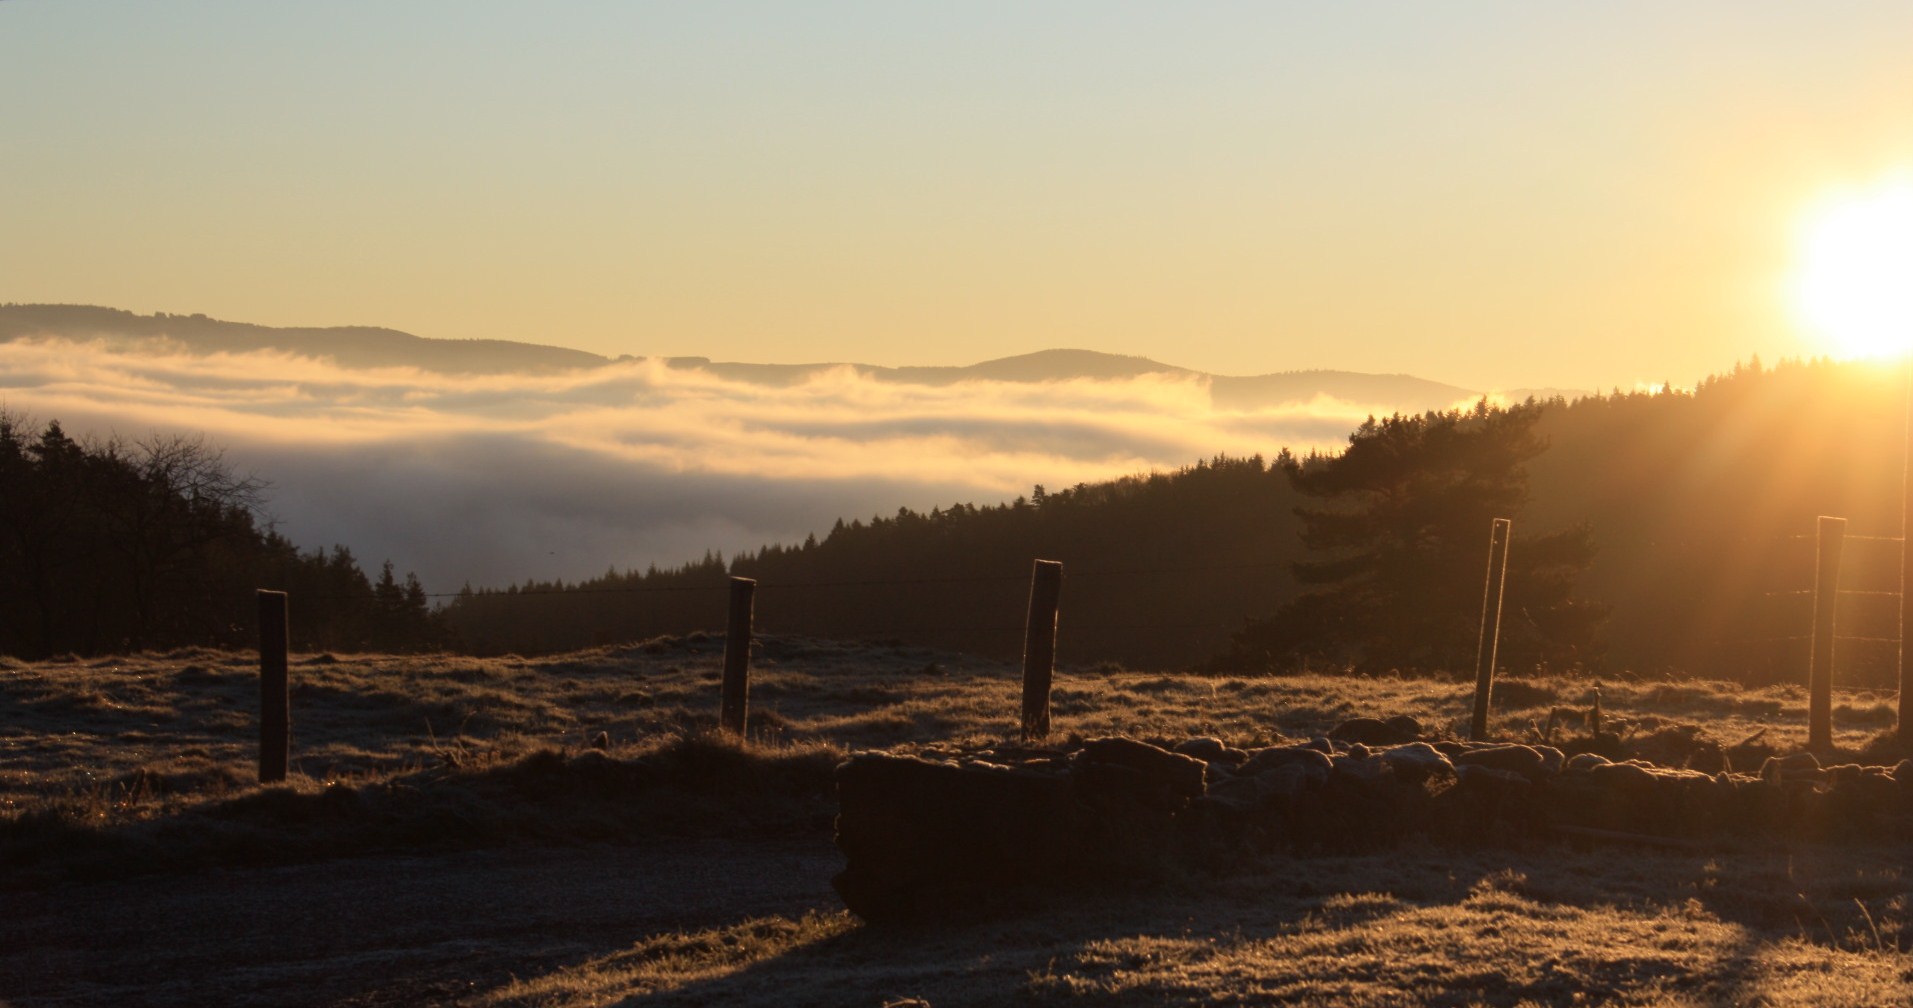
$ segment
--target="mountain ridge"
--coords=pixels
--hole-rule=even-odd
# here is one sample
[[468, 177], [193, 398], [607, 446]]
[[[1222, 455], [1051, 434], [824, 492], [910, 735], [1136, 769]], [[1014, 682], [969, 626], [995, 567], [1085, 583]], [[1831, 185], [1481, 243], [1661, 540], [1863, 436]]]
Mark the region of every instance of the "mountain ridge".
[[722, 361], [696, 356], [614, 358], [561, 346], [507, 340], [431, 338], [378, 326], [276, 327], [161, 312], [146, 317], [123, 309], [86, 305], [0, 304], [0, 342], [37, 337], [124, 342], [167, 340], [197, 354], [275, 350], [327, 359], [348, 367], [412, 367], [444, 374], [547, 373], [604, 366], [624, 360], [656, 359], [669, 368], [702, 371], [731, 380], [771, 386], [792, 386], [830, 369], [846, 367], [877, 381], [939, 386], [978, 380], [1024, 383], [1124, 379], [1156, 374], [1208, 381], [1213, 405], [1226, 409], [1251, 409], [1327, 396], [1407, 413], [1446, 408], [1493, 393], [1513, 401], [1584, 396], [1584, 389], [1526, 388], [1492, 393], [1403, 374], [1380, 374], [1328, 369], [1308, 369], [1241, 376], [1215, 374], [1164, 363], [1146, 357], [1072, 348], [1051, 348], [963, 365], [882, 366], [852, 362], [768, 363]]

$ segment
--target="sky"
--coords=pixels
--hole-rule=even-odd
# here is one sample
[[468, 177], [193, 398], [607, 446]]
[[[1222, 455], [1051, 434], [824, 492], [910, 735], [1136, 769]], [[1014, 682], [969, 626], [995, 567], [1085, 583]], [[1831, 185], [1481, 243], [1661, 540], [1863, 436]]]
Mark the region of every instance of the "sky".
[[277, 325], [384, 325], [428, 337], [517, 339], [629, 355], [699, 355], [723, 360], [959, 364], [1058, 346], [1136, 354], [1225, 375], [1319, 368], [1417, 375], [1468, 387], [1685, 385], [1755, 354], [1770, 359], [1827, 352], [1787, 309], [1786, 287], [1814, 207], [1913, 169], [1913, 4], [1737, 2], [1498, 3], [682, 3], [343, 0], [321, 4], [193, 0], [0, 0], [0, 301], [86, 303]]
[[[639, 358], [954, 366], [1061, 346], [1133, 355], [1220, 375], [1318, 369], [1413, 375], [1467, 389], [1625, 389], [1690, 384], [1742, 361], [1890, 349], [1913, 317], [1913, 3], [1124, 3], [799, 4], [338, 0], [320, 5], [217, 0], [0, 0], [0, 302], [89, 304], [280, 326], [377, 325], [428, 337], [514, 339]], [[825, 533], [837, 519], [1008, 500], [1027, 491], [1178, 468], [1210, 456], [1335, 449], [1376, 405], [1321, 396], [1224, 409], [1196, 377], [932, 386], [877, 382], [844, 369], [773, 388], [637, 359], [575, 374], [460, 376], [259, 352], [194, 355], [172, 346], [27, 339], [0, 343], [0, 409], [96, 439], [200, 436], [271, 486], [267, 518], [304, 548], [346, 543], [370, 566], [388, 558], [438, 591], [664, 565]]]

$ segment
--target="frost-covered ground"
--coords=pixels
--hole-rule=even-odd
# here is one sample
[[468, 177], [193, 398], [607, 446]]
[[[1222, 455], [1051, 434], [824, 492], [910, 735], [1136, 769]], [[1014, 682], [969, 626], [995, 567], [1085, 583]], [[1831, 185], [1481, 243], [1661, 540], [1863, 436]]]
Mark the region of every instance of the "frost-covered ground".
[[[1898, 1005], [1913, 987], [1912, 881], [1905, 851], [1868, 845], [1691, 852], [1521, 844], [1466, 850], [1420, 846], [1339, 856], [1264, 856], [1225, 876], [1195, 874], [1065, 901], [1016, 919], [898, 932], [862, 926], [830, 894], [829, 769], [850, 748], [908, 749], [1005, 739], [1016, 730], [1018, 679], [1011, 666], [906, 648], [790, 639], [762, 641], [753, 661], [753, 745], [713, 741], [722, 641], [690, 637], [534, 659], [433, 656], [294, 656], [294, 780], [274, 789], [253, 784], [257, 692], [251, 655], [191, 651], [103, 660], [0, 664], [0, 1003], [24, 1004], [988, 1004], [1009, 1003]], [[1445, 680], [1372, 678], [1203, 678], [1064, 668], [1055, 691], [1057, 733], [1175, 738], [1207, 733], [1244, 745], [1314, 734], [1350, 716], [1410, 714], [1436, 734], [1465, 727], [1472, 685]], [[1745, 692], [1711, 682], [1604, 682], [1606, 723], [1650, 752], [1673, 752], [1697, 738], [1792, 747], [1804, 742], [1805, 692], [1791, 687]], [[1494, 728], [1510, 737], [1581, 729], [1592, 681], [1545, 677], [1504, 683]], [[1853, 751], [1892, 726], [1891, 696], [1837, 695], [1838, 742]]]

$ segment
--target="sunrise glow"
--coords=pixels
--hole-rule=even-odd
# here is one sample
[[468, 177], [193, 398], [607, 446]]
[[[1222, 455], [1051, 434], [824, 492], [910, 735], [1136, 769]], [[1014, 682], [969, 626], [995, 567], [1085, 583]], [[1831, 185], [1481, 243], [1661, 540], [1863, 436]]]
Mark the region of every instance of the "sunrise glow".
[[1834, 356], [1879, 358], [1903, 355], [1913, 343], [1913, 180], [1902, 179], [1870, 189], [1846, 193], [1813, 212], [1798, 246], [1798, 266], [1792, 293], [1796, 317]]

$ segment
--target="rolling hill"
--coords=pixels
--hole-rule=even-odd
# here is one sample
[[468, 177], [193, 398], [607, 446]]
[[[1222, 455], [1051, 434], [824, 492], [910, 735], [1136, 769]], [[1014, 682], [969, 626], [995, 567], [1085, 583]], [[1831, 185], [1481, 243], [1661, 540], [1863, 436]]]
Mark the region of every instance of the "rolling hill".
[[[450, 374], [532, 374], [601, 367], [638, 357], [613, 358], [559, 346], [513, 341], [426, 338], [387, 328], [365, 326], [280, 328], [163, 312], [148, 316], [114, 308], [74, 305], [0, 304], [0, 341], [49, 338], [131, 345], [160, 340], [192, 354], [275, 351], [327, 359], [351, 368], [405, 367]], [[1082, 380], [1116, 380], [1156, 375], [1207, 381], [1215, 408], [1248, 410], [1327, 397], [1390, 411], [1414, 412], [1451, 406], [1492, 393], [1513, 402], [1527, 398], [1580, 397], [1582, 390], [1543, 388], [1492, 390], [1467, 388], [1402, 374], [1372, 374], [1332, 370], [1301, 370], [1246, 376], [1217, 375], [1137, 357], [1078, 349], [1050, 349], [959, 366], [890, 367], [850, 362], [774, 363], [727, 362], [692, 356], [658, 358], [670, 368], [701, 371], [729, 380], [772, 386], [793, 386], [832, 369], [847, 367], [877, 381], [942, 387], [969, 381], [1036, 383]]]

